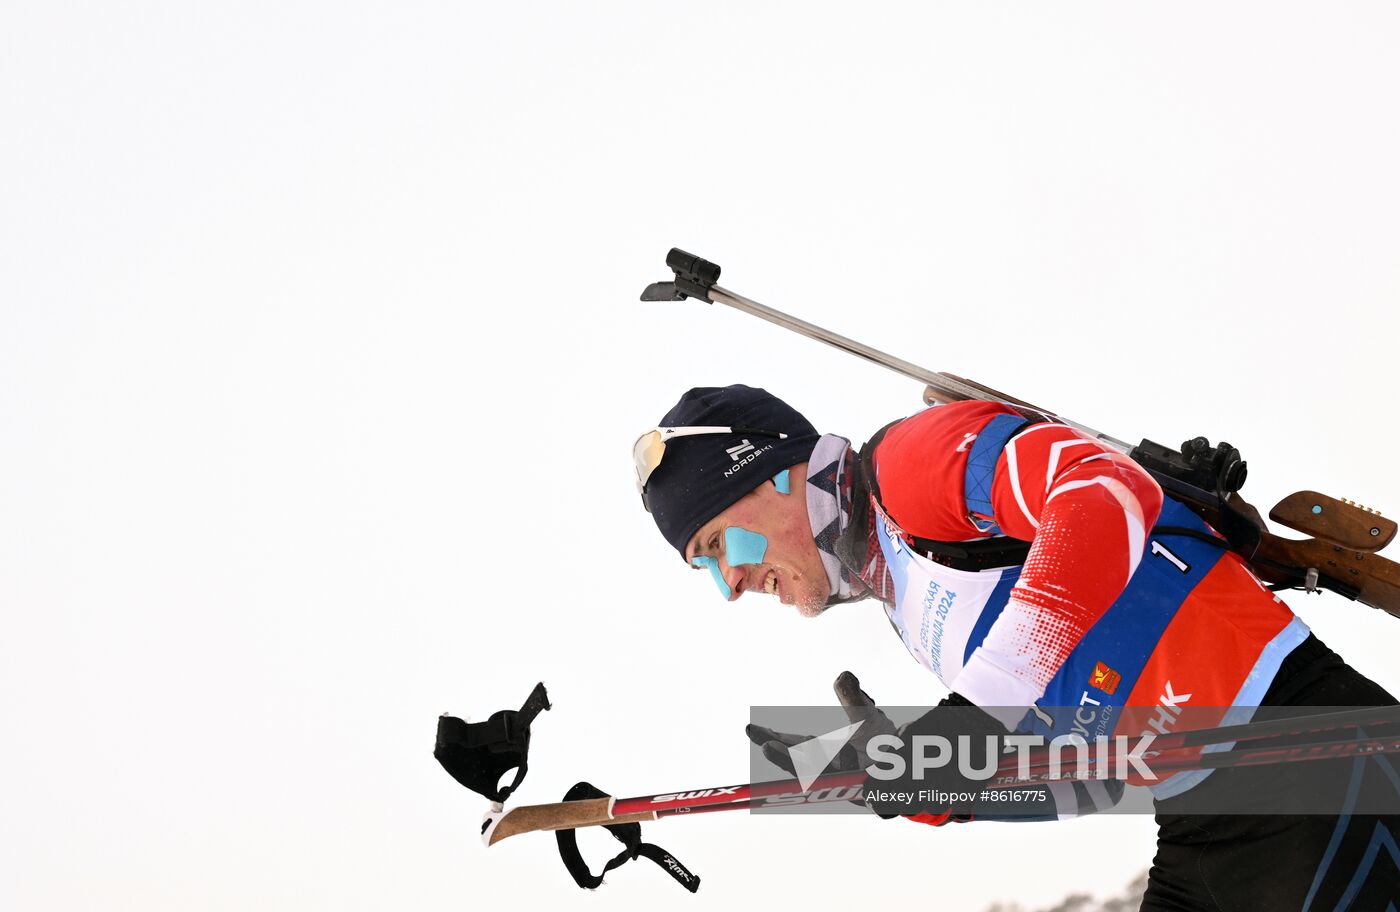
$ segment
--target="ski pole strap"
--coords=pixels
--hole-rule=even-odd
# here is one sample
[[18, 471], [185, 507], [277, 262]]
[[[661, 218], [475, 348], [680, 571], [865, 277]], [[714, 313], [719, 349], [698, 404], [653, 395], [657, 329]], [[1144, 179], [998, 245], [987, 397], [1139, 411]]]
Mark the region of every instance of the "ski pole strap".
[[[641, 842], [641, 827], [639, 823], [604, 825], [614, 837], [624, 844], [624, 850], [608, 861], [596, 876], [592, 873], [583, 859], [577, 845], [576, 831], [572, 829], [559, 830], [555, 833], [561, 858], [572, 877], [580, 887], [592, 890], [601, 885], [607, 873], [640, 856], [650, 859], [693, 894], [698, 890], [700, 880], [667, 851], [657, 845]], [[579, 782], [569, 789], [562, 800], [569, 801], [609, 797], [606, 793], [587, 782]]]
[[[494, 713], [485, 722], [471, 723], [446, 714], [439, 718], [434, 756], [452, 777], [461, 784], [495, 802], [501, 803], [519, 786], [526, 774], [531, 721], [543, 710], [551, 708], [543, 683], [538, 683], [519, 711], [505, 710]], [[512, 782], [503, 789], [497, 786], [501, 776], [513, 768], [517, 770]]]
[[988, 518], [988, 527], [980, 529], [984, 534], [1003, 535], [994, 518], [991, 495], [996, 466], [1002, 452], [1009, 440], [1023, 429], [1041, 421], [1016, 414], [1002, 414], [994, 417], [979, 431], [969, 450], [965, 471], [964, 488], [966, 507], [969, 513]]

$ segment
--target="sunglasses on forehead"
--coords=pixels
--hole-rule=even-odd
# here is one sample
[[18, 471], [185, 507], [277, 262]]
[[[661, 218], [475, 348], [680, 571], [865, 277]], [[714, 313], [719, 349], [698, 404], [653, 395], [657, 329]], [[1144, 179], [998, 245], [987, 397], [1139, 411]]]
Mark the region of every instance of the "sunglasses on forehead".
[[781, 432], [747, 427], [695, 426], [683, 427], [658, 427], [641, 435], [634, 444], [633, 450], [637, 487], [645, 509], [651, 513], [646, 487], [648, 480], [662, 461], [668, 441], [683, 436], [750, 434], [785, 439], [788, 435]]

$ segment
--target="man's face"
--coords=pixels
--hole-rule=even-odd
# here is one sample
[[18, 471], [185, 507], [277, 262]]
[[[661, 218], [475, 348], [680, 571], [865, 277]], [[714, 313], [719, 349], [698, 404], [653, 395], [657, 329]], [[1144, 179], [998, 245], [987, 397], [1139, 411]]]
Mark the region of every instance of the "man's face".
[[[805, 616], [812, 617], [822, 613], [830, 592], [826, 572], [812, 535], [806, 507], [805, 478], [807, 467], [805, 463], [790, 468], [790, 494], [779, 493], [772, 481], [767, 481], [704, 525], [687, 544], [686, 561], [698, 556], [714, 557], [730, 589], [732, 601], [747, 591], [766, 592], [777, 596], [782, 603], [793, 605]], [[725, 530], [737, 527], [766, 536], [767, 544], [762, 563], [730, 566], [725, 553]]]

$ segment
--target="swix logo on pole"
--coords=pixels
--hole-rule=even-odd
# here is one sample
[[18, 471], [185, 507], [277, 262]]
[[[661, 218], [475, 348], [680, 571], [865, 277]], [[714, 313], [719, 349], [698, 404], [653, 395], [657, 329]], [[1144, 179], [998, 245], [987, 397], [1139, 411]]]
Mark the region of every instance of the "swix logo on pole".
[[736, 794], [741, 786], [714, 788], [653, 796], [650, 802], [657, 803], [691, 800], [715, 795]]
[[737, 461], [742, 454], [746, 452], [755, 449], [748, 439], [743, 439], [740, 444], [734, 447], [725, 449], [732, 461]]
[[776, 807], [809, 804], [825, 804], [829, 802], [859, 800], [865, 790], [862, 785], [840, 787], [820, 788], [808, 791], [785, 793], [768, 797], [765, 805]]

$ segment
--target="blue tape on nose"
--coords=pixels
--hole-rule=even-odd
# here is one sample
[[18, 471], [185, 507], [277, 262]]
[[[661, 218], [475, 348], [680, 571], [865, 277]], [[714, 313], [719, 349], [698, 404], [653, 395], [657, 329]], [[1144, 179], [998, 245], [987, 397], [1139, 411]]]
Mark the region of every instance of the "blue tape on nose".
[[788, 469], [785, 469], [773, 477], [773, 481], [778, 492], [784, 494], [790, 494], [790, 478]]
[[711, 557], [703, 556], [696, 556], [691, 560], [692, 565], [698, 568], [708, 568], [723, 597], [727, 602], [732, 596], [732, 591], [721, 573], [717, 560]]
[[761, 534], [735, 526], [729, 526], [725, 532], [725, 558], [731, 566], [762, 563], [768, 542], [767, 538]]

